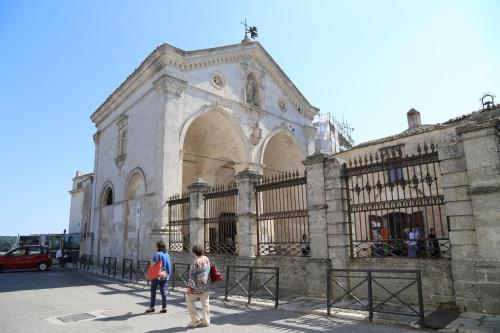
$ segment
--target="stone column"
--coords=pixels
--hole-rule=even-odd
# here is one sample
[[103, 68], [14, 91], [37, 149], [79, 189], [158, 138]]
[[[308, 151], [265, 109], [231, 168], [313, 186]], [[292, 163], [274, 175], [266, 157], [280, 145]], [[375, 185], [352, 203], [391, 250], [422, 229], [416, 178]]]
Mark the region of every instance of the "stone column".
[[500, 222], [500, 120], [496, 118], [487, 118], [468, 123], [456, 129], [457, 134], [463, 146], [469, 184], [468, 191], [473, 218], [472, 220], [475, 231], [470, 231], [470, 235], [463, 235], [471, 238], [477, 242], [477, 251], [471, 255], [476, 260], [474, 269], [470, 269], [476, 273], [475, 288], [476, 297], [479, 302], [480, 307], [473, 309], [493, 313], [500, 314]]
[[471, 201], [468, 192], [469, 179], [468, 178], [464, 152], [462, 143], [457, 140], [456, 136], [450, 136], [447, 140], [438, 146], [438, 151], [440, 163], [441, 179], [442, 184], [447, 218], [449, 225], [449, 234], [451, 249], [451, 262], [455, 293], [456, 303], [460, 310], [476, 309], [480, 306], [475, 296], [476, 292], [475, 281], [475, 259], [477, 251], [477, 241], [475, 231], [475, 221], [473, 217]]
[[332, 268], [349, 268], [351, 257], [349, 227], [349, 220], [346, 202], [347, 198], [346, 193], [345, 184], [343, 176], [343, 167], [344, 161], [335, 157], [330, 157], [325, 162], [325, 189], [327, 209], [326, 211], [328, 243], [329, 258], [331, 259]]
[[199, 179], [192, 184], [188, 186], [188, 188], [190, 195], [189, 225], [190, 229], [190, 248], [194, 245], [200, 245], [204, 247], [204, 192], [209, 188], [208, 183], [201, 179]]
[[248, 168], [238, 173], [236, 180], [238, 187], [238, 210], [237, 214], [238, 218], [237, 227], [237, 234], [239, 245], [239, 256], [243, 258], [252, 258], [256, 256], [257, 250], [257, 233], [256, 210], [256, 204], [255, 187], [261, 177], [260, 173], [250, 168]]
[[328, 156], [320, 152], [307, 157], [303, 162], [307, 176], [307, 201], [309, 217], [309, 229], [310, 233], [309, 238], [311, 249], [311, 258], [328, 258], [328, 245], [327, 226], [326, 213], [327, 209], [325, 187], [325, 162]]

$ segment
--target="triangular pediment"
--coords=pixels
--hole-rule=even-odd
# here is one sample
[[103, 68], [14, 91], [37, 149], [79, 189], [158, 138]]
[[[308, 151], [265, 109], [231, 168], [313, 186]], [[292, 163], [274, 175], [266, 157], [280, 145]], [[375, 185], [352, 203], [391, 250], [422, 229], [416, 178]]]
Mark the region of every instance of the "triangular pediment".
[[313, 107], [259, 42], [248, 42], [246, 43], [236, 44], [213, 48], [190, 51], [185, 51], [168, 44], [163, 44], [156, 48], [141, 64], [108, 98], [94, 113], [91, 118], [95, 123], [99, 122], [143, 83], [164, 68], [170, 68], [179, 72], [189, 72], [209, 67], [232, 63], [245, 63], [264, 72], [280, 90], [284, 97], [295, 107], [297, 111], [305, 117], [311, 119], [319, 112], [319, 108]]

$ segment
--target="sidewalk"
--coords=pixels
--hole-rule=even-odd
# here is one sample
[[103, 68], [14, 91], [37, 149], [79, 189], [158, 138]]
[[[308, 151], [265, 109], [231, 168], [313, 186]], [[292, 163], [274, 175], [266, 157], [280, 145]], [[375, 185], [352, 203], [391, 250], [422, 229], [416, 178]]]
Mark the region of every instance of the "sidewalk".
[[[489, 333], [500, 332], [500, 316], [489, 315], [478, 313], [467, 312], [461, 314], [444, 328], [436, 331], [448, 333]], [[278, 310], [327, 316], [326, 299], [288, 295], [290, 296], [280, 296]], [[413, 316], [397, 315], [381, 313], [375, 313], [372, 322], [386, 325], [415, 328], [420, 329], [417, 318]], [[355, 309], [331, 308], [331, 317], [342, 319], [362, 321], [369, 321], [368, 312]], [[121, 271], [116, 271], [116, 278], [102, 273], [102, 267], [91, 267], [91, 270], [75, 269], [78, 271], [90, 273], [121, 282], [135, 288], [139, 287], [144, 288], [147, 286], [144, 280], [137, 282], [133, 279], [132, 281], [121, 279]], [[275, 303], [273, 299], [253, 298], [249, 307], [274, 309]], [[434, 323], [439, 321], [441, 315], [441, 321], [446, 320], [446, 313], [442, 315], [433, 309], [429, 309], [425, 311], [426, 320], [432, 318]], [[226, 302], [224, 298], [225, 289], [218, 287], [213, 287], [211, 290], [212, 297], [222, 302]], [[249, 299], [245, 296], [229, 295], [227, 303], [247, 304]], [[180, 296], [185, 292], [185, 288], [176, 285], [175, 291], [168, 291], [172, 294]], [[393, 312], [401, 312], [403, 308], [394, 307], [384, 309]], [[66, 267], [75, 270], [71, 266]]]

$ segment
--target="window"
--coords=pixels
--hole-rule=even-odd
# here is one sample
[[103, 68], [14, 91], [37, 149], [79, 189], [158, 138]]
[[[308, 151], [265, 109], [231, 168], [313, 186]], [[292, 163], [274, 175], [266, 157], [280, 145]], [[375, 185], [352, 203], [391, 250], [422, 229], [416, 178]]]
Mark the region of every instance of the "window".
[[39, 247], [30, 247], [29, 250], [29, 255], [40, 255], [41, 253], [41, 248]]
[[81, 189], [82, 187], [82, 182], [78, 182], [77, 185], [77, 189]]
[[105, 192], [105, 197], [104, 195], [105, 201], [104, 205], [107, 206], [112, 205], [114, 201], [113, 196], [113, 192], [111, 188], [109, 187], [108, 187]]
[[10, 256], [24, 256], [26, 253], [26, 248], [19, 248], [11, 252]]
[[405, 179], [404, 178], [403, 169], [400, 167], [395, 167], [388, 170], [388, 176], [389, 182], [394, 183], [398, 183]]

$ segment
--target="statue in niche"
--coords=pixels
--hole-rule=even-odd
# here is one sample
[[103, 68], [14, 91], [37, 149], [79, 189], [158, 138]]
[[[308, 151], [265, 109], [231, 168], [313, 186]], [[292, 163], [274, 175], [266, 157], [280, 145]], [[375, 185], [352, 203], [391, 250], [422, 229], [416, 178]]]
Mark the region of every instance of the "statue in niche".
[[250, 136], [250, 140], [253, 145], [257, 145], [260, 141], [262, 137], [262, 130], [260, 127], [258, 122], [255, 122], [254, 127], [253, 125], [252, 130]]
[[247, 77], [246, 90], [246, 102], [250, 105], [254, 106], [258, 106], [258, 91], [257, 82], [253, 74], [249, 74]]

